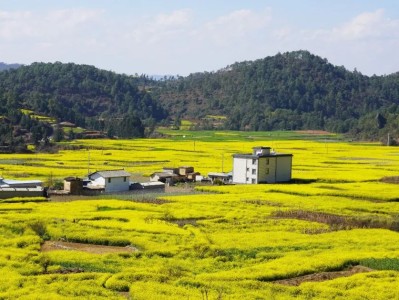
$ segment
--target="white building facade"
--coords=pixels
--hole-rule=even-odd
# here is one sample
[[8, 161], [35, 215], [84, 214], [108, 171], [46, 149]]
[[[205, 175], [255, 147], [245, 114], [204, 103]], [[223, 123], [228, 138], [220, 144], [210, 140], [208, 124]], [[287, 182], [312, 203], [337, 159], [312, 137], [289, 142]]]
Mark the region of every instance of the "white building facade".
[[289, 182], [292, 178], [292, 154], [284, 154], [272, 152], [270, 147], [253, 147], [253, 154], [237, 154], [233, 155], [233, 183], [246, 184], [274, 183], [279, 182]]
[[124, 170], [108, 170], [104, 171], [97, 171], [88, 175], [90, 181], [89, 187], [98, 188], [104, 188], [104, 192], [121, 192], [129, 190], [130, 182], [130, 176], [132, 175]]

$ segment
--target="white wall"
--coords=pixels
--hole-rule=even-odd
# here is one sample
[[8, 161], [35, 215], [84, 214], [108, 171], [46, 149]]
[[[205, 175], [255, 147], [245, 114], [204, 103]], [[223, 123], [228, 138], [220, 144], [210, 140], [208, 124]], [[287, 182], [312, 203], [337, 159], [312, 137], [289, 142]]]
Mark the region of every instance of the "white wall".
[[247, 166], [247, 159], [243, 158], [234, 158], [233, 163], [233, 183], [248, 183], [246, 182], [247, 172], [246, 173]]
[[[257, 158], [254, 165], [253, 163], [253, 159], [251, 158], [234, 158], [233, 165], [233, 183], [240, 183], [247, 184], [258, 183], [258, 175], [259, 171], [258, 164], [258, 160]], [[253, 174], [253, 170], [255, 170], [255, 174]]]
[[[92, 185], [96, 186], [100, 186], [105, 188], [105, 192], [111, 192], [128, 191], [130, 182], [128, 177], [122, 177], [106, 178], [102, 177], [98, 174], [94, 174], [91, 178], [92, 182]], [[123, 179], [126, 178], [126, 181]], [[109, 181], [110, 178], [110, 183]]]
[[99, 186], [100, 186], [104, 187], [105, 185], [105, 178], [102, 177], [98, 174], [93, 174], [90, 178], [91, 181], [92, 179], [92, 185]]

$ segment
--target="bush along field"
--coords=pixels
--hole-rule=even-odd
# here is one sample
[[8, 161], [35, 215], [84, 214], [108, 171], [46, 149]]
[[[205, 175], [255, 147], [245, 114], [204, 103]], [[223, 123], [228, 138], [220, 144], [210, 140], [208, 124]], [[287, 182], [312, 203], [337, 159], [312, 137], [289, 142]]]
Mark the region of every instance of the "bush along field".
[[0, 202], [0, 299], [275, 299], [399, 299], [399, 186], [394, 180], [399, 174], [399, 149], [372, 143], [349, 143], [337, 141], [333, 137], [303, 138], [282, 133], [250, 135], [233, 132], [199, 132], [193, 137], [189, 133], [164, 139], [115, 140], [80, 140], [64, 145], [66, 149], [55, 154], [0, 155], [3, 177], [52, 179], [56, 180], [68, 176], [85, 176], [88, 170], [124, 168], [136, 176], [146, 176], [166, 166], [190, 165], [203, 174], [232, 170], [232, 153], [249, 153], [254, 146], [271, 146], [278, 152], [293, 154], [293, 182], [288, 184], [242, 185], [197, 185], [191, 193], [154, 195], [144, 199], [142, 195], [111, 196], [61, 202], [19, 198]]

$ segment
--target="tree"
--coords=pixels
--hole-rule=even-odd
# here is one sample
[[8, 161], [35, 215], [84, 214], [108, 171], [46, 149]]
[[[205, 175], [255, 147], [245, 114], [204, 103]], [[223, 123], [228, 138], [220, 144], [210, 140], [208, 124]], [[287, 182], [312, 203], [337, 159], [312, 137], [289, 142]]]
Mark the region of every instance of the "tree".
[[68, 139], [70, 140], [74, 140], [76, 137], [76, 135], [73, 129], [74, 128], [70, 128], [68, 134]]
[[55, 142], [59, 142], [63, 140], [64, 138], [64, 132], [62, 128], [58, 125], [57, 125], [54, 131], [53, 135], [53, 139]]
[[386, 119], [381, 113], [377, 113], [376, 117], [377, 127], [380, 129], [384, 128], [386, 124], [387, 120]]
[[125, 116], [124, 116], [120, 122], [117, 131], [117, 135], [120, 137], [125, 138], [140, 137], [144, 137], [144, 127], [139, 117], [138, 117], [134, 114], [129, 114]]

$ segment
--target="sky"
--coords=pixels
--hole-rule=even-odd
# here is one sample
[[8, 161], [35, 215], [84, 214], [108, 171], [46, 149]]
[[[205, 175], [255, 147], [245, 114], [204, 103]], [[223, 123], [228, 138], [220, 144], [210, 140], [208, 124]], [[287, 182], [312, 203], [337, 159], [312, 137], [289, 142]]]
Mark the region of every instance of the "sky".
[[242, 1], [234, 0], [56, 0], [0, 0], [0, 62], [28, 64], [35, 62], [61, 62], [93, 65], [99, 68], [125, 74], [172, 75], [184, 76], [197, 72], [213, 72], [237, 62], [260, 59], [289, 51], [306, 50], [327, 60], [334, 65], [342, 66], [351, 71], [356, 70], [366, 75], [387, 75], [399, 71], [399, 0], [251, 0]]

